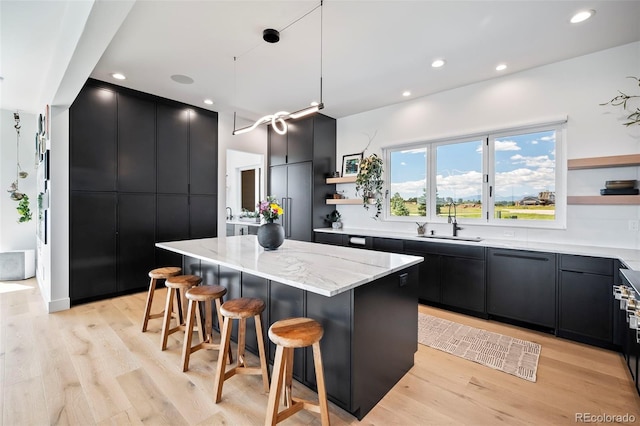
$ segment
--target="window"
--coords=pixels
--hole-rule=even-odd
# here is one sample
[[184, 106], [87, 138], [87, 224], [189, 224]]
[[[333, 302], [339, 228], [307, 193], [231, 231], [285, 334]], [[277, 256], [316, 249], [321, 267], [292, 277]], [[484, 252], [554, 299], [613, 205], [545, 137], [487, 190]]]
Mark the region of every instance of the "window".
[[385, 149], [386, 167], [388, 179], [387, 220], [444, 222], [454, 204], [458, 220], [481, 223], [556, 227], [561, 225], [556, 207], [556, 195], [558, 188], [564, 193], [557, 155], [561, 148], [562, 124], [555, 123], [547, 125], [475, 136], [392, 147]]

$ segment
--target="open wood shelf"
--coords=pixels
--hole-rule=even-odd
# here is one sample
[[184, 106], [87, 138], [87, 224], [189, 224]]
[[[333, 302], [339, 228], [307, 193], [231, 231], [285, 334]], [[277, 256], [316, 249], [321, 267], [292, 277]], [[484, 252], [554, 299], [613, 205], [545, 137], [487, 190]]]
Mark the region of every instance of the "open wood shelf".
[[362, 200], [360, 199], [351, 199], [346, 198], [342, 199], [328, 199], [326, 200], [326, 204], [331, 205], [355, 205], [362, 204]]
[[567, 196], [567, 204], [572, 205], [640, 205], [640, 195], [597, 195], [593, 196]]
[[568, 170], [592, 169], [595, 168], [621, 167], [638, 166], [640, 165], [640, 154], [633, 154], [629, 155], [610, 156], [574, 159], [568, 160]]
[[327, 184], [334, 184], [351, 183], [355, 183], [356, 181], [356, 176], [349, 176], [347, 177], [346, 177], [327, 178], [326, 181]]

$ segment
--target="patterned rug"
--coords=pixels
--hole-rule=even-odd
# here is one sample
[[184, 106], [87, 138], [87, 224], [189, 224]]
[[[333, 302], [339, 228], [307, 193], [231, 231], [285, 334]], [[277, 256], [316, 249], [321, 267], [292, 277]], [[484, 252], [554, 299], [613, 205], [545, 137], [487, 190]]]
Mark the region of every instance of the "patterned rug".
[[538, 361], [541, 349], [539, 344], [467, 326], [443, 319], [419, 313], [418, 328], [418, 343], [479, 363], [535, 383]]

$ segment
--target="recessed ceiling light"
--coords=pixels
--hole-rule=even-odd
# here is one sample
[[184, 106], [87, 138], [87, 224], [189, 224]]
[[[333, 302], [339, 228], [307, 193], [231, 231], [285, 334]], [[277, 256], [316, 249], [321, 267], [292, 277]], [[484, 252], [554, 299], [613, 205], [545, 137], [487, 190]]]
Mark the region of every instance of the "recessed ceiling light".
[[585, 10], [583, 11], [577, 12], [570, 20], [571, 23], [576, 24], [574, 23], [579, 23], [585, 21], [590, 18], [595, 14], [595, 10]]
[[441, 59], [437, 59], [433, 61], [431, 65], [432, 67], [437, 68], [441, 67], [445, 64], [445, 60]]
[[409, 91], [404, 91], [402, 94], [402, 96], [407, 97], [411, 95], [411, 92]]
[[494, 68], [498, 71], [502, 71], [506, 69], [507, 67], [507, 65], [505, 64], [500, 64]]
[[172, 75], [170, 78], [174, 81], [181, 84], [190, 84], [194, 83], [194, 80], [190, 77], [189, 76], [176, 74], [177, 75]]
[[214, 102], [210, 99], [206, 99], [205, 98], [204, 103], [208, 105], [212, 105], [213, 103]]
[[122, 74], [120, 73], [114, 73], [113, 72], [112, 77], [119, 80], [123, 80], [127, 78]]

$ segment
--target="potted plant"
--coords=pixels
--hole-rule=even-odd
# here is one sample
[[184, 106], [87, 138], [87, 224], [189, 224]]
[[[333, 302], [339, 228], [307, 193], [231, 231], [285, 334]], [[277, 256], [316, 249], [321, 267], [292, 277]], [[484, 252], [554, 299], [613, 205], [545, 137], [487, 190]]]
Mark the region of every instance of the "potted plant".
[[32, 219], [32, 215], [29, 204], [29, 199], [27, 195], [23, 193], [23, 197], [19, 201], [18, 205], [17, 210], [20, 216], [18, 222], [21, 223], [27, 222]]
[[382, 206], [383, 186], [384, 182], [382, 178], [383, 168], [383, 160], [374, 153], [369, 156], [362, 159], [359, 166], [359, 171], [356, 178], [356, 193], [362, 197], [363, 203], [363, 207], [368, 210], [370, 203], [374, 204], [376, 209], [375, 219], [378, 218], [382, 211]]
[[[626, 118], [628, 121], [622, 124], [626, 127], [636, 124], [640, 124], [640, 107], [636, 107], [635, 111], [627, 108], [627, 103], [631, 100], [635, 98], [640, 98], [640, 95], [628, 95], [623, 92], [619, 91], [619, 95], [618, 95], [609, 101], [605, 103], [599, 104], [602, 106], [609, 105], [618, 106], [622, 106], [624, 110], [631, 111], [631, 112]], [[629, 78], [637, 81], [640, 87], [640, 78], [631, 76]]]
[[334, 209], [331, 213], [326, 215], [326, 219], [325, 220], [330, 223], [333, 229], [340, 229], [342, 226], [341, 219], [341, 215], [339, 211], [335, 210]]

